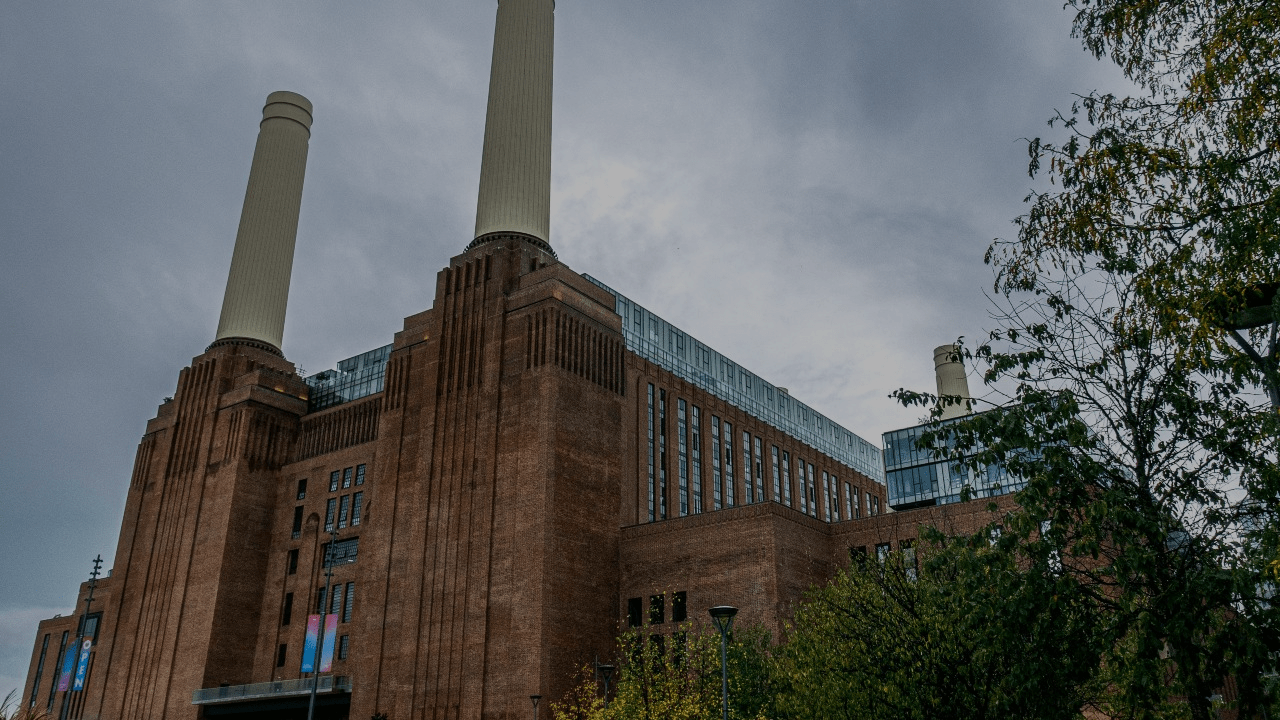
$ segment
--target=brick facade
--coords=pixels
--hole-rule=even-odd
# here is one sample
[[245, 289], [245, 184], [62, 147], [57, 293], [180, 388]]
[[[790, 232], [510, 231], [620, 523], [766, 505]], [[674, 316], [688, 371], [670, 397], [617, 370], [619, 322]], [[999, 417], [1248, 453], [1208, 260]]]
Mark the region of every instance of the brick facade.
[[[342, 540], [359, 539], [356, 561], [336, 565], [324, 602], [341, 616], [335, 674], [351, 678], [350, 704], [325, 705], [322, 716], [364, 718], [381, 711], [393, 718], [518, 718], [529, 713], [529, 695], [561, 696], [583, 663], [610, 656], [630, 598], [685, 591], [691, 620], [716, 604], [737, 604], [742, 622], [763, 624], [777, 635], [805, 589], [828, 578], [848, 560], [849, 547], [910, 539], [921, 522], [980, 526], [988, 516], [975, 504], [871, 516], [869, 497], [885, 507], [884, 486], [626, 350], [612, 296], [562, 264], [543, 248], [512, 235], [485, 242], [457, 257], [438, 275], [434, 307], [408, 318], [394, 340], [382, 393], [308, 413], [306, 387], [287, 360], [253, 343], [217, 342], [181, 372], [175, 397], [160, 407], [139, 445], [111, 581], [98, 585], [104, 617], [87, 690], [75, 698], [73, 718], [189, 718], [257, 708], [283, 718], [302, 711], [261, 704], [193, 706], [193, 690], [298, 679], [307, 613], [317, 613], [328, 519]], [[44, 638], [75, 630], [75, 616], [41, 622], [25, 695], [43, 707], [54, 671]], [[712, 495], [712, 417], [733, 427], [723, 470], [732, 468], [734, 505], [716, 509]], [[694, 504], [692, 408], [699, 414], [701, 509]], [[797, 465], [813, 466], [813, 508], [803, 513]], [[649, 387], [666, 402], [665, 426], [650, 422]], [[649, 520], [650, 427], [658, 434], [653, 457], [655, 522]], [[792, 465], [774, 493], [773, 448]], [[685, 465], [681, 468], [678, 414], [685, 407]], [[46, 660], [38, 688], [32, 688], [42, 651]], [[834, 496], [821, 482], [836, 477]], [[757, 490], [747, 493], [747, 470]]]

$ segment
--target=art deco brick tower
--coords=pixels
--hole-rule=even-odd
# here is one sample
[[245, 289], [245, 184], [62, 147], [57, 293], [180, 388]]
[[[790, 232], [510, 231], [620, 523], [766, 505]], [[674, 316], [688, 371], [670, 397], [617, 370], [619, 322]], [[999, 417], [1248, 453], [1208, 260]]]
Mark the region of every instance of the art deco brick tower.
[[102, 640], [96, 651], [98, 668], [86, 697], [102, 699], [88, 714], [105, 718], [192, 717], [191, 689], [229, 682], [249, 682], [275, 492], [275, 471], [285, 462], [301, 415], [306, 412], [306, 387], [279, 351], [299, 211], [312, 107], [301, 95], [279, 91], [268, 96], [252, 165], [217, 340], [180, 373], [177, 391], [150, 422], [139, 446], [114, 564], [114, 583]]

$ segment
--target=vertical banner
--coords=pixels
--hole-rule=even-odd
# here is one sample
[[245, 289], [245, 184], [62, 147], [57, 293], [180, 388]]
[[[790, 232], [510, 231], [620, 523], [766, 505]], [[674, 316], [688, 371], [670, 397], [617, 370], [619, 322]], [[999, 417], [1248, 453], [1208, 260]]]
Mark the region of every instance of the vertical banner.
[[319, 629], [320, 625], [320, 616], [316, 614], [308, 615], [304, 648], [302, 654], [300, 672], [308, 673], [315, 672], [315, 661]]
[[92, 639], [86, 638], [83, 642], [75, 672], [73, 684], [71, 689], [74, 691], [83, 691], [87, 673], [87, 669], [92, 646]]
[[330, 614], [325, 619], [325, 624], [323, 642], [319, 672], [331, 672], [338, 626], [339, 617], [335, 614]]
[[64, 692], [70, 688], [71, 680], [75, 664], [76, 653], [76, 649], [74, 645], [69, 645], [64, 652], [64, 659], [57, 687], [57, 691]]

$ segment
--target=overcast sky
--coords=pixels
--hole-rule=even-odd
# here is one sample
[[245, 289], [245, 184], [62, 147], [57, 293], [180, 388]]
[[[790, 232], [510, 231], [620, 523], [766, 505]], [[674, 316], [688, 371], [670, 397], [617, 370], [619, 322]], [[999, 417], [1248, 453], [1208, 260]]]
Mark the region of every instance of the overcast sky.
[[[430, 307], [437, 272], [472, 239], [495, 7], [493, 0], [348, 2], [276, 0], [67, 3], [11, 0], [0, 5], [0, 239], [5, 274], [0, 287], [0, 548], [0, 694], [23, 683], [38, 619], [71, 611], [76, 587], [99, 552], [110, 568], [136, 445], [161, 399], [175, 391], [177, 375], [213, 339], [264, 98], [273, 90], [299, 91], [316, 105], [283, 350], [309, 373], [390, 341], [404, 317]], [[1045, 120], [1076, 93], [1118, 84], [1116, 71], [1081, 52], [1060, 1], [862, 0], [561, 0], [557, 11], [551, 240], [563, 262], [608, 284], [879, 446], [882, 432], [915, 423], [920, 411], [899, 408], [886, 396], [896, 388], [933, 389], [931, 349], [962, 335], [977, 339], [988, 326], [986, 297], [993, 276], [980, 259], [991, 239], [1010, 235], [1028, 189], [1025, 138], [1046, 133]]]

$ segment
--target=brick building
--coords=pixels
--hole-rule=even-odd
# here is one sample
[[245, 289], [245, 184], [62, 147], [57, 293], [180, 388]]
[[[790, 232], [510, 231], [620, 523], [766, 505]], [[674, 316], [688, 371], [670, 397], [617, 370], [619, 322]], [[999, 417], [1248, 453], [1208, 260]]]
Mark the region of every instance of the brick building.
[[[71, 718], [304, 717], [311, 690], [300, 669], [310, 613], [337, 617], [333, 666], [316, 693], [319, 717], [525, 718], [531, 694], [560, 697], [582, 664], [612, 655], [618, 628], [657, 603], [668, 621], [701, 617], [712, 604], [736, 604], [740, 621], [779, 630], [805, 588], [828, 579], [854, 549], [911, 540], [918, 522], [982, 524], [982, 512], [970, 505], [888, 514], [880, 450], [596, 280], [560, 263], [548, 240], [551, 0], [504, 0], [499, 4], [476, 237], [437, 274], [433, 307], [407, 317], [390, 344], [302, 379], [280, 349], [312, 109], [301, 95], [274, 92], [266, 103], [216, 340], [180, 372], [174, 397], [161, 405], [139, 442], [111, 577], [98, 584], [91, 624], [80, 627], [85, 587], [75, 614], [40, 623], [22, 705]], [[92, 640], [83, 691], [63, 692], [57, 682], [82, 634]]]

